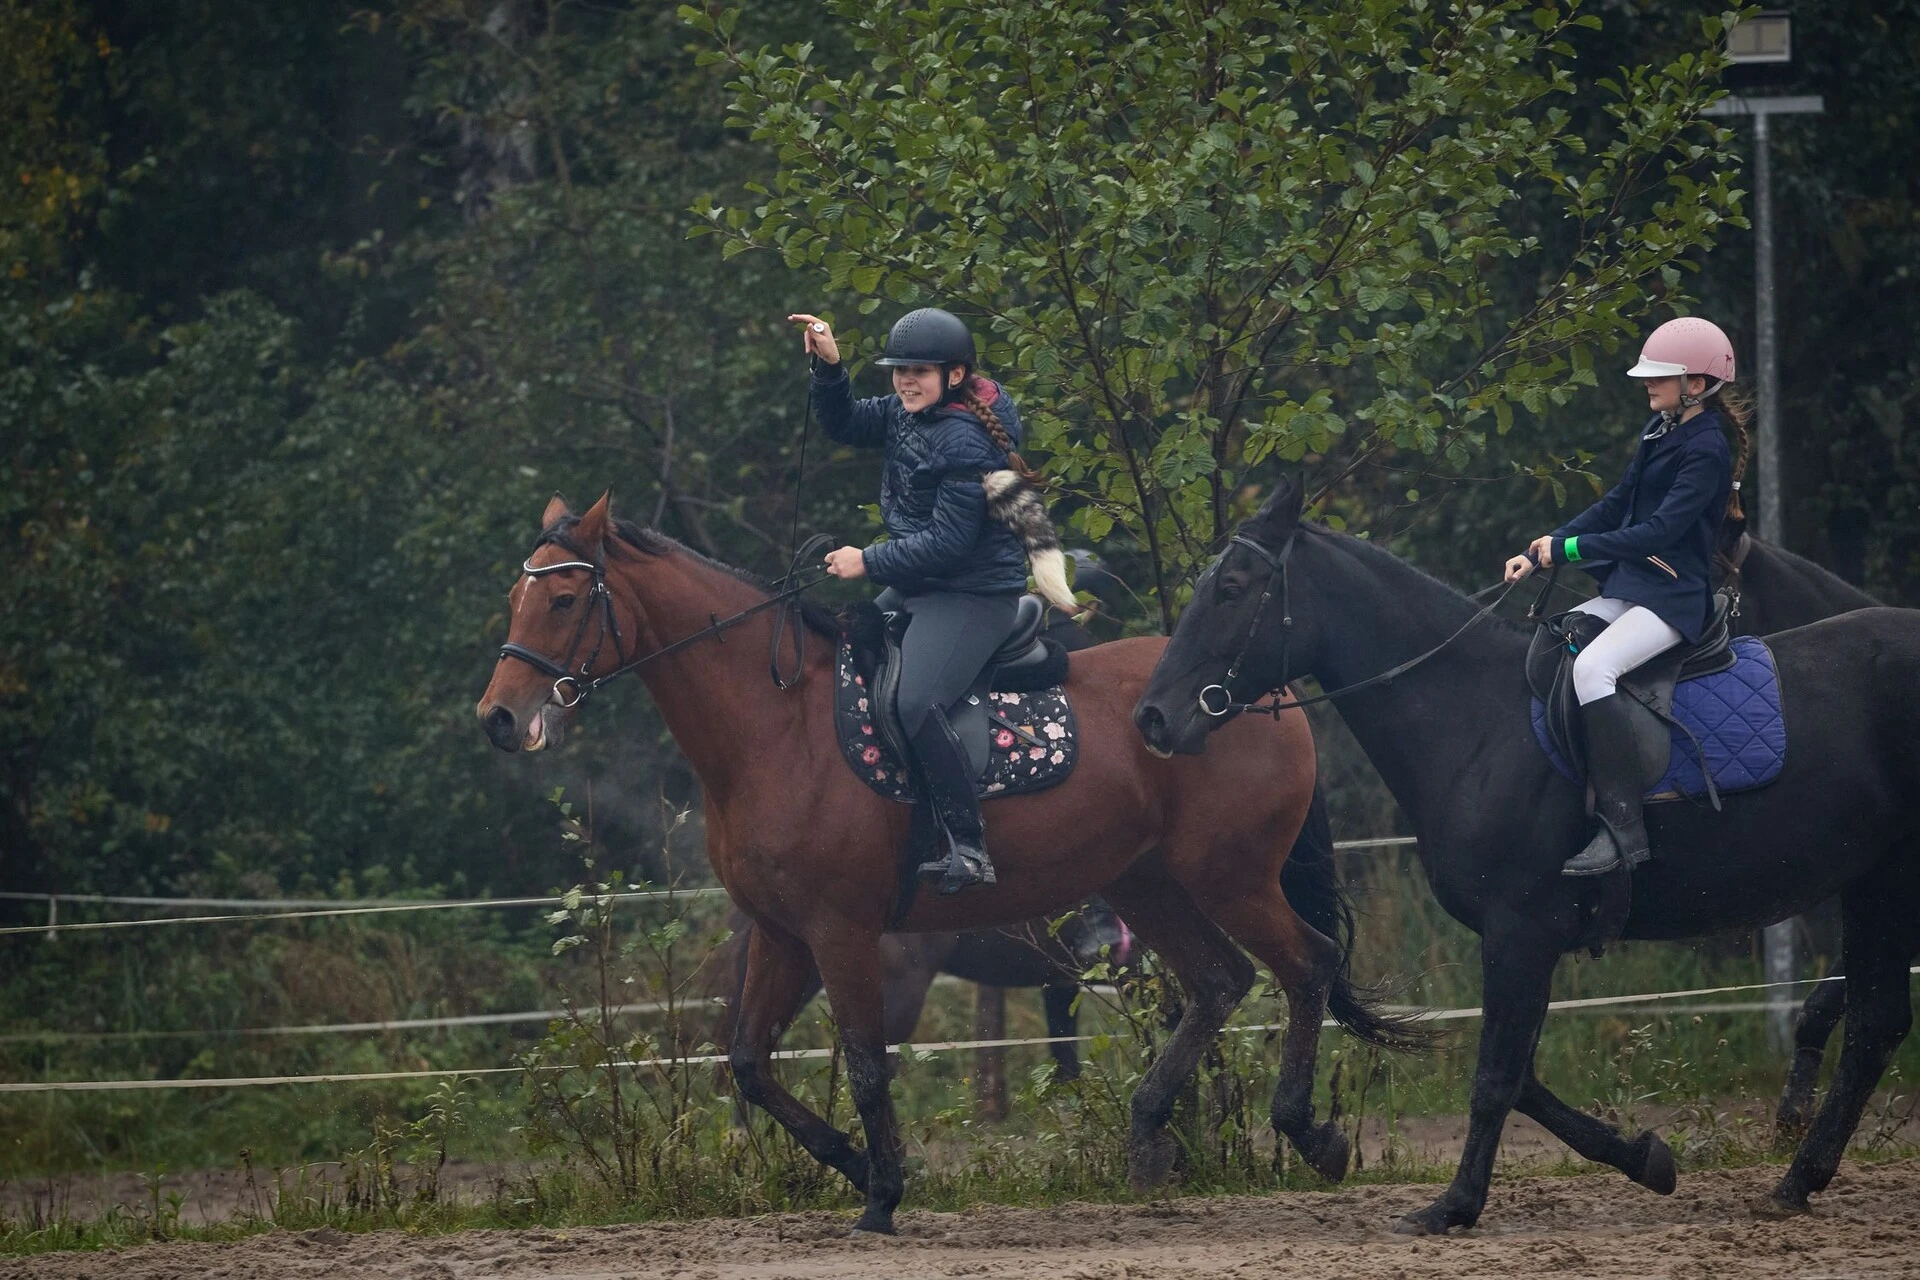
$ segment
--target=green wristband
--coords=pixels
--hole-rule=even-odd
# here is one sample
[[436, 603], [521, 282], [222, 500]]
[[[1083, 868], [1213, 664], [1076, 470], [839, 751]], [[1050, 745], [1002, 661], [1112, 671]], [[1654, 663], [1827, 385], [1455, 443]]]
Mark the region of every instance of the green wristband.
[[1578, 549], [1578, 536], [1566, 538], [1563, 543], [1563, 553], [1568, 563], [1577, 563], [1581, 558]]

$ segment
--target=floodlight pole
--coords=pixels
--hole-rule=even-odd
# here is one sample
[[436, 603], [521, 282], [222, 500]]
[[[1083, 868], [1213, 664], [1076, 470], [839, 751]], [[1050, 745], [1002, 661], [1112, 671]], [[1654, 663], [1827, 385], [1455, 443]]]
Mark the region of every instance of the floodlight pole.
[[[1776, 114], [1821, 114], [1825, 108], [1821, 96], [1747, 97], [1733, 96], [1708, 106], [1703, 114], [1719, 117], [1751, 116], [1754, 124], [1755, 248], [1757, 398], [1758, 508], [1760, 532], [1776, 545], [1785, 545], [1777, 349], [1776, 294], [1769, 120]], [[1790, 919], [1769, 926], [1762, 932], [1766, 980], [1770, 983], [1789, 983], [1799, 975], [1794, 921]], [[1768, 993], [1769, 1038], [1777, 1052], [1792, 1050], [1794, 993], [1786, 986], [1774, 986]]]

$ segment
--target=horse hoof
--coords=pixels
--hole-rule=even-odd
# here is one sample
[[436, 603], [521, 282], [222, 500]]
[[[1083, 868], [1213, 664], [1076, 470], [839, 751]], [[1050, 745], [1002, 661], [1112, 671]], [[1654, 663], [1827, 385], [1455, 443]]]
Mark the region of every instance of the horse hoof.
[[1177, 1143], [1171, 1133], [1161, 1130], [1145, 1137], [1135, 1137], [1129, 1153], [1129, 1185], [1134, 1194], [1147, 1194], [1159, 1188], [1169, 1179], [1177, 1153]]
[[1634, 1181], [1663, 1196], [1672, 1194], [1677, 1187], [1677, 1169], [1670, 1147], [1654, 1133], [1648, 1131], [1641, 1134], [1634, 1143], [1640, 1157], [1639, 1172], [1632, 1177]]
[[857, 1233], [867, 1233], [876, 1235], [891, 1236], [896, 1234], [891, 1211], [883, 1211], [869, 1207], [851, 1229]]
[[1348, 1137], [1331, 1120], [1311, 1131], [1312, 1149], [1302, 1148], [1301, 1154], [1306, 1163], [1320, 1176], [1329, 1182], [1338, 1183], [1344, 1179], [1349, 1169], [1351, 1149]]
[[1444, 1235], [1451, 1227], [1450, 1215], [1437, 1203], [1422, 1211], [1404, 1216], [1395, 1222], [1392, 1228], [1393, 1234], [1411, 1236]]
[[1811, 1211], [1803, 1196], [1797, 1200], [1777, 1189], [1774, 1193], [1756, 1200], [1750, 1206], [1754, 1217], [1769, 1220], [1785, 1220], [1804, 1215]]

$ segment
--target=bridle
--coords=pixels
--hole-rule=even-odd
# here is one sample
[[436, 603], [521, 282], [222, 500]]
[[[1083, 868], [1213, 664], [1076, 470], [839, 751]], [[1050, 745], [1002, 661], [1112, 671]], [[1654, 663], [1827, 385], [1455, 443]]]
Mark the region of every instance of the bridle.
[[[1407, 661], [1359, 682], [1305, 698], [1283, 701], [1284, 684], [1264, 691], [1251, 702], [1233, 702], [1231, 688], [1250, 650], [1277, 583], [1281, 604], [1280, 670], [1283, 678], [1290, 669], [1290, 649], [1293, 627], [1288, 566], [1299, 528], [1295, 523], [1277, 553], [1244, 535], [1234, 534], [1202, 580], [1218, 571], [1235, 544], [1252, 550], [1268, 567], [1267, 579], [1245, 635], [1221, 683], [1207, 685], [1200, 690], [1196, 700], [1202, 712], [1215, 720], [1237, 711], [1278, 717], [1282, 712], [1321, 703], [1390, 682], [1438, 654], [1489, 613], [1498, 608], [1524, 578], [1503, 584], [1498, 594], [1439, 644]], [[1556, 584], [1557, 568], [1542, 586], [1538, 600], [1529, 611], [1530, 620], [1544, 616], [1545, 602]]]
[[[1201, 688], [1197, 698], [1200, 709], [1210, 717], [1218, 718], [1237, 710], [1277, 716], [1283, 704], [1279, 700], [1280, 688], [1268, 690], [1259, 697], [1273, 697], [1273, 703], [1233, 703], [1230, 686], [1237, 678], [1258, 631], [1263, 616], [1273, 595], [1277, 577], [1282, 598], [1281, 672], [1287, 671], [1293, 622], [1291, 613], [1287, 565], [1298, 530], [1295, 524], [1277, 553], [1241, 534], [1234, 533], [1209, 572], [1217, 574], [1233, 545], [1240, 545], [1254, 552], [1268, 567], [1267, 579], [1244, 638], [1221, 682]], [[1222, 697], [1217, 711], [1210, 703], [1209, 695], [1217, 691]]]
[[[624, 642], [615, 613], [603, 563], [574, 560], [536, 567], [529, 558], [522, 566], [524, 575], [536, 579], [560, 572], [583, 571], [590, 573], [594, 581], [565, 657], [558, 662], [511, 640], [501, 645], [499, 659], [514, 658], [555, 679], [551, 701], [566, 710], [577, 706], [596, 688], [632, 666], [626, 661]], [[611, 675], [595, 680], [588, 679], [609, 636], [613, 642], [619, 669]], [[591, 651], [579, 666], [578, 672], [571, 670], [590, 623], [597, 615], [602, 621]], [[570, 701], [562, 690], [569, 684], [578, 691]]]
[[[646, 654], [628, 659], [602, 561], [572, 560], [536, 567], [529, 558], [522, 566], [524, 574], [536, 579], [568, 570], [591, 573], [593, 582], [565, 658], [557, 661], [513, 641], [501, 644], [498, 659], [516, 658], [555, 680], [550, 700], [566, 711], [578, 707], [592, 692], [640, 666], [686, 649], [708, 638], [723, 638], [725, 632], [770, 609], [795, 603], [798, 597], [827, 578], [825, 573], [777, 590], [772, 596], [724, 619], [710, 614], [710, 626]], [[774, 685], [784, 691], [797, 683], [805, 667], [805, 626], [796, 624], [794, 630], [797, 667], [791, 679], [782, 675], [778, 655], [787, 617], [784, 609], [773, 633], [770, 669]], [[590, 675], [609, 637], [613, 644], [617, 668], [597, 678]], [[821, 534], [797, 549], [784, 584], [793, 584], [795, 564], [818, 545], [832, 542], [831, 536]], [[587, 627], [597, 617], [601, 622], [591, 649], [575, 670], [574, 661], [584, 643]], [[575, 691], [570, 700], [565, 692], [569, 685]]]

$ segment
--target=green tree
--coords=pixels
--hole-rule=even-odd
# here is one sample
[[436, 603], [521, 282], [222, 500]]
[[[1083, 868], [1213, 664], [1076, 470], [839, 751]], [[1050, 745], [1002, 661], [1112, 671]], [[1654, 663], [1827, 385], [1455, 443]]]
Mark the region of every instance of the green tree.
[[[753, 49], [737, 34], [737, 11], [681, 10], [718, 47], [706, 56], [732, 71], [733, 122], [779, 150], [780, 172], [743, 207], [702, 206], [731, 251], [760, 247], [866, 296], [860, 307], [947, 301], [988, 320], [991, 361], [1027, 400], [1049, 471], [1083, 502], [1073, 522], [1096, 542], [1118, 523], [1141, 538], [1164, 620], [1172, 617], [1178, 580], [1230, 527], [1247, 469], [1268, 460], [1334, 454], [1334, 478], [1387, 453], [1438, 456], [1457, 468], [1521, 407], [1538, 414], [1571, 398], [1657, 292], [1675, 286], [1684, 261], [1740, 215], [1726, 135], [1698, 118], [1715, 93], [1717, 18], [1703, 22], [1698, 49], [1603, 80], [1612, 128], [1592, 149], [1571, 120], [1573, 33], [1598, 23], [1578, 2], [1431, 6], [1360, 0], [1314, 8], [1256, 0], [1111, 6], [1094, 1], [934, 3], [918, 9], [831, 4], [867, 65], [838, 74], [803, 44]], [[1575, 228], [1558, 254], [1515, 223], [1529, 200]], [[1517, 291], [1492, 265], [1525, 260]]]

